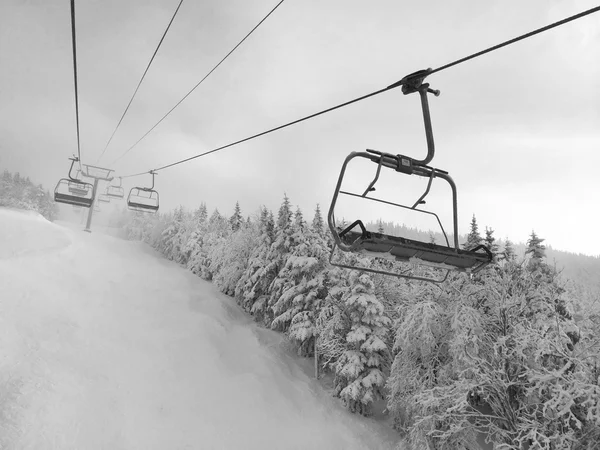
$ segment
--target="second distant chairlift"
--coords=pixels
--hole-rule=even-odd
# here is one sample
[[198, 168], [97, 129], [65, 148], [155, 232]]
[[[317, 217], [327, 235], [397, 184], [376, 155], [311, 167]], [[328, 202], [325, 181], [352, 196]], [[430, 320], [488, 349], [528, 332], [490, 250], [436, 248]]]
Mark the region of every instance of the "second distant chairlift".
[[68, 158], [72, 161], [69, 173], [69, 178], [60, 179], [55, 188], [54, 193], [54, 202], [89, 208], [93, 205], [95, 196], [94, 187], [91, 183], [84, 182], [77, 178], [77, 174], [75, 178], [71, 175], [74, 163], [79, 161], [77, 157]]
[[128, 209], [143, 212], [156, 213], [159, 208], [159, 194], [154, 188], [154, 182], [155, 172], [151, 171], [152, 179], [152, 185], [150, 188], [146, 187], [135, 187], [130, 190], [127, 200]]
[[106, 203], [110, 203], [110, 198], [105, 191], [104, 193], [98, 195], [98, 202]]
[[[426, 133], [428, 152], [426, 159], [420, 160], [401, 155], [396, 155], [368, 149], [364, 152], [353, 152], [344, 160], [328, 214], [328, 225], [335, 241], [330, 255], [330, 263], [337, 266], [406, 278], [439, 283], [445, 281], [451, 270], [474, 273], [480, 270], [492, 261], [493, 255], [486, 246], [480, 245], [470, 250], [461, 249], [458, 240], [457, 190], [455, 184], [448, 172], [428, 166], [434, 156], [434, 143], [427, 94], [439, 95], [439, 91], [430, 89], [428, 83], [422, 83], [431, 70], [429, 69], [410, 74], [391, 87], [401, 84], [404, 95], [416, 92], [420, 94]], [[446, 240], [447, 246], [424, 242], [368, 231], [359, 218], [344, 229], [337, 227], [334, 212], [339, 194], [361, 198], [416, 211], [435, 216]], [[428, 183], [425, 191], [412, 206], [397, 204], [373, 197], [367, 197], [374, 189], [383, 166], [405, 175], [417, 175], [428, 179]], [[396, 272], [367, 268], [334, 262], [333, 258], [336, 247], [344, 251], [400, 262], [434, 267], [445, 270], [445, 275], [440, 278], [417, 275], [411, 270]], [[437, 214], [417, 208], [425, 199], [435, 178], [441, 178], [451, 186], [453, 203], [453, 246], [449, 241]], [[374, 177], [363, 193], [356, 193], [340, 190], [348, 164], [355, 158], [365, 158], [378, 165]]]
[[119, 182], [118, 185], [110, 185], [108, 186], [105, 194], [109, 197], [114, 198], [120, 199], [124, 198], [124, 190], [122, 186], [122, 179], [118, 178]]

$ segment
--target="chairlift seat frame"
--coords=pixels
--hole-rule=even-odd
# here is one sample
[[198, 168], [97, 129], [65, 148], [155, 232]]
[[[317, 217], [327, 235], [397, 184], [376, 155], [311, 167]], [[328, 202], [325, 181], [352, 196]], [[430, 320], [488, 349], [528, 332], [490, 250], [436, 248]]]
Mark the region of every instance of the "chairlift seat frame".
[[124, 190], [122, 186], [122, 180], [119, 176], [119, 184], [117, 185], [109, 185], [106, 190], [106, 195], [112, 198], [115, 198], [120, 199], [124, 198]]
[[[74, 163], [78, 161], [78, 158], [74, 157], [75, 158], [68, 158], [72, 161], [69, 173], [69, 178], [64, 178], [60, 179], [55, 188], [54, 193], [54, 202], [61, 203], [89, 208], [94, 204], [95, 196], [94, 186], [90, 183], [84, 182], [71, 176]], [[66, 186], [66, 191], [71, 193], [61, 192], [61, 186]], [[87, 197], [88, 193], [92, 196]]]
[[98, 201], [101, 202], [106, 203], [110, 203], [110, 198], [106, 195], [108, 194], [99, 194], [98, 197]]
[[[422, 82], [431, 69], [414, 73], [400, 80], [404, 94], [419, 92], [421, 99], [428, 151], [426, 158], [419, 160], [407, 156], [391, 154], [369, 149], [364, 152], [353, 152], [347, 156], [342, 166], [328, 214], [328, 224], [334, 239], [334, 243], [329, 260], [332, 265], [347, 268], [411, 279], [440, 283], [446, 280], [450, 271], [473, 273], [480, 271], [493, 260], [493, 255], [486, 246], [481, 245], [471, 250], [460, 249], [458, 238], [457, 190], [454, 181], [447, 172], [428, 165], [433, 158], [435, 150], [427, 94], [432, 93], [437, 96], [440, 92], [429, 88], [429, 84]], [[341, 231], [336, 225], [334, 213], [339, 194], [352, 196], [408, 209], [435, 216], [446, 240], [447, 246], [424, 242], [368, 231], [361, 220], [357, 220]], [[425, 191], [411, 207], [368, 196], [374, 189], [383, 166], [401, 174], [425, 177], [429, 180]], [[350, 252], [409, 264], [430, 266], [445, 270], [443, 278], [436, 278], [416, 275], [409, 271], [395, 272], [350, 265], [333, 261], [336, 247], [345, 252]], [[453, 218], [453, 247], [449, 243], [447, 235], [437, 214], [417, 208], [429, 193], [434, 178], [441, 178], [449, 184], [452, 192]], [[373, 179], [362, 194], [345, 191], [341, 189], [347, 166], [355, 158], [365, 158], [377, 164], [377, 169]], [[351, 231], [357, 226], [361, 228], [361, 232]]]
[[[130, 191], [127, 200], [127, 205], [130, 210], [139, 211], [137, 212], [156, 213], [159, 209], [159, 193], [154, 188], [154, 179], [155, 173], [151, 170], [152, 180], [152, 187], [133, 187]], [[152, 202], [156, 204], [145, 204], [135, 200], [143, 198], [154, 201]], [[149, 194], [146, 196], [139, 195], [143, 192]]]
[[124, 189], [120, 186], [112, 186], [112, 185], [107, 187], [106, 195], [112, 198], [115, 198], [120, 199], [124, 198]]

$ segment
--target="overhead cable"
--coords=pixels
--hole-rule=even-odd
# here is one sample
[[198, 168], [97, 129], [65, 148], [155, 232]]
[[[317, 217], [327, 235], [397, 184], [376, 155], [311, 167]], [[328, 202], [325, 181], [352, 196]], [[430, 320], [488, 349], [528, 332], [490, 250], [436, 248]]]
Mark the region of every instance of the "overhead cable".
[[78, 94], [77, 60], [76, 55], [76, 35], [75, 12], [75, 0], [71, 0], [70, 4], [71, 8], [71, 20], [72, 42], [72, 50], [74, 78], [75, 105], [76, 119], [77, 146], [78, 158], [80, 167], [81, 169], [81, 157], [80, 134], [79, 117]]
[[109, 146], [112, 140], [120, 126], [132, 103], [153, 61], [175, 18], [184, 0], [180, 0], [180, 1], [163, 34], [152, 56], [129, 101], [116, 126], [97, 161], [97, 163], [99, 162], [105, 153]]
[[242, 40], [219, 61], [194, 87], [180, 100], [154, 125], [140, 138], [120, 156], [111, 163], [111, 166], [122, 158], [135, 147], [159, 125], [165, 119], [184, 101], [191, 95], [193, 91], [201, 85], [224, 61], [266, 20], [285, 0], [280, 0], [278, 4], [248, 33], [245, 36]]
[[[411, 80], [408, 76], [384, 88], [332, 107], [279, 126], [216, 148], [151, 170], [155, 172], [169, 168], [236, 145], [245, 142], [304, 121], [380, 94], [404, 85]], [[434, 69], [429, 69], [425, 71], [415, 72], [421, 76], [428, 76], [434, 73], [439, 72], [498, 49], [564, 24], [596, 12], [600, 11], [600, 6], [598, 6], [535, 30], [502, 43], [444, 65]], [[149, 173], [150, 171], [142, 172], [122, 177], [124, 178], [133, 177]]]

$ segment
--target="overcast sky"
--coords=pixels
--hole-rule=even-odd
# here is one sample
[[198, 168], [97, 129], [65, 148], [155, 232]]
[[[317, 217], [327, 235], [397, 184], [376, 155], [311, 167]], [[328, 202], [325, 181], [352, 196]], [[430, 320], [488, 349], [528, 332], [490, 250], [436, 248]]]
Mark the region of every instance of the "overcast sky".
[[[596, 5], [596, 0], [552, 1], [544, 0], [483, 2], [478, 0], [403, 2], [395, 0], [288, 0], [162, 124], [113, 167], [119, 175], [140, 172], [185, 158], [387, 86], [414, 71], [443, 64]], [[437, 154], [431, 165], [449, 171], [459, 188], [459, 231], [466, 234], [471, 216], [475, 213], [481, 227], [492, 226], [497, 237], [525, 242], [532, 229], [556, 249], [600, 255], [599, 223], [600, 180], [600, 13], [595, 14], [427, 78], [433, 88], [442, 90], [442, 96], [430, 99]], [[327, 211], [342, 162], [349, 152], [370, 148], [422, 158], [426, 147], [418, 95], [405, 96], [398, 89], [259, 139], [158, 173], [156, 183], [164, 211], [181, 204], [194, 209], [201, 201], [229, 216], [238, 200], [244, 214], [253, 214], [262, 203], [276, 211], [285, 192], [309, 219], [317, 202]], [[50, 189], [68, 170], [68, 157], [76, 152], [69, 0], [1, 0], [0, 5], [0, 169], [19, 171]], [[82, 156], [84, 163], [95, 164], [126, 105], [179, 0], [77, 0], [76, 10]], [[185, 0], [128, 114], [100, 164], [113, 162], [169, 110], [276, 4], [277, 0]], [[426, 181], [390, 173], [382, 182], [382, 188], [391, 187], [387, 199], [415, 199]], [[438, 189], [426, 207], [448, 217], [451, 200], [447, 189]], [[367, 185], [373, 164], [355, 172], [352, 182]], [[149, 176], [124, 181], [125, 188], [150, 181]], [[374, 213], [365, 205], [365, 217]]]

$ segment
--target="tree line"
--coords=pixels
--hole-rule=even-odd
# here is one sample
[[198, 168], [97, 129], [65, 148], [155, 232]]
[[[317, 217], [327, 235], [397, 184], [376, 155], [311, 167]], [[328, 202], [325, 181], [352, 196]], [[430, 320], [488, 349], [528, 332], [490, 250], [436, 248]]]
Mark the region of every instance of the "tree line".
[[31, 210], [37, 211], [47, 219], [51, 221], [57, 218], [58, 214], [58, 207], [54, 202], [52, 194], [40, 184], [35, 184], [27, 177], [22, 177], [19, 172], [13, 174], [7, 170], [4, 170], [0, 182], [0, 206]]
[[[498, 249], [491, 227], [481, 236], [474, 216], [464, 247], [470, 249], [484, 242], [495, 254], [494, 262], [477, 274], [452, 273], [444, 283], [433, 284], [334, 267], [327, 262], [332, 243], [318, 204], [310, 221], [285, 197], [276, 215], [263, 206], [255, 216], [244, 218], [238, 203], [229, 218], [215, 209], [210, 215], [205, 204], [190, 212], [181, 207], [169, 214], [149, 215], [129, 212], [123, 224], [128, 238], [145, 241], [167, 257], [214, 284], [224, 293], [234, 297], [238, 305], [262, 325], [286, 334], [301, 356], [314, 357], [316, 352], [321, 372], [333, 375], [334, 393], [350, 411], [369, 416], [382, 399], [396, 429], [413, 449], [477, 449], [477, 433], [483, 430], [491, 441], [509, 448], [554, 449], [590, 449], [600, 441], [600, 310], [598, 303], [584, 301], [569, 290], [554, 267], [546, 262], [544, 240], [532, 232], [524, 255], [517, 255], [510, 241]], [[344, 263], [389, 270], [391, 262], [344, 253], [338, 256]], [[438, 268], [414, 267], [417, 275], [432, 275]]]

